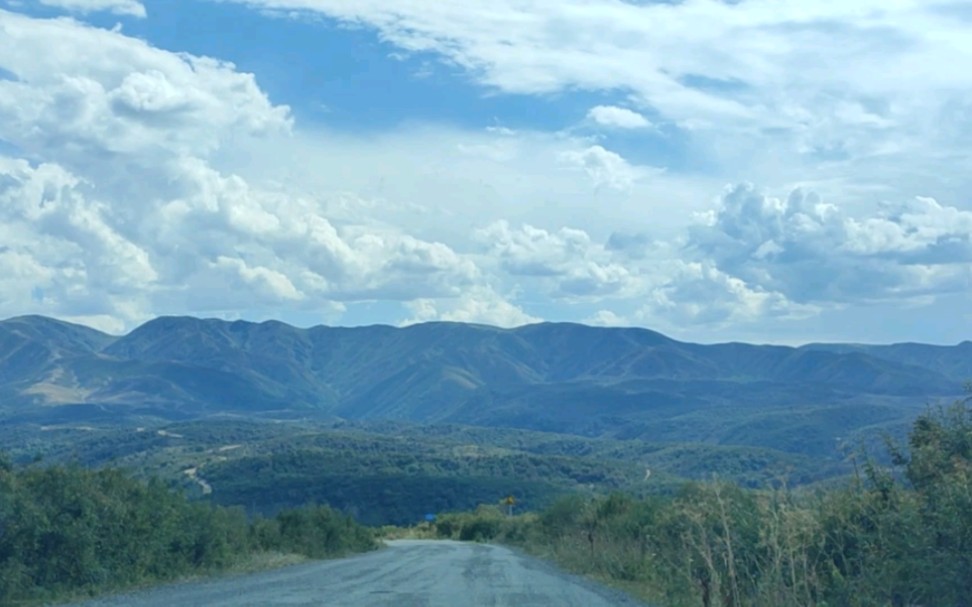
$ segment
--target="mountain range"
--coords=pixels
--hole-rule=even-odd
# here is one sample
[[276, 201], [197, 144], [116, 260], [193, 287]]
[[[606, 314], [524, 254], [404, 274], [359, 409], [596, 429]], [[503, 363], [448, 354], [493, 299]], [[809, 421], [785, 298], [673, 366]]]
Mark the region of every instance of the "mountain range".
[[388, 420], [426, 424], [445, 423], [559, 432], [592, 437], [753, 445], [800, 453], [830, 453], [837, 444], [869, 431], [903, 426], [928, 403], [957, 397], [972, 374], [972, 341], [945, 346], [909, 343], [889, 345], [820, 344], [792, 347], [731, 343], [708, 345], [681, 342], [647, 329], [594, 327], [568, 323], [544, 323], [508, 329], [473, 324], [434, 322], [399, 328], [390, 326], [297, 328], [274, 320], [260, 323], [160, 316], [119, 337], [42, 316], [23, 316], [0, 321], [0, 421], [6, 424], [141, 424], [233, 416], [253, 419]]

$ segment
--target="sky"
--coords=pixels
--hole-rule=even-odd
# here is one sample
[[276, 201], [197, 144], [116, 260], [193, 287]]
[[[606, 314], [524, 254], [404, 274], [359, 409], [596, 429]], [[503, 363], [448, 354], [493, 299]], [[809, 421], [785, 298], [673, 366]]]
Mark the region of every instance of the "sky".
[[350, 326], [449, 320], [511, 327], [543, 321], [646, 327], [688, 341], [796, 344], [821, 341], [955, 343], [972, 338], [972, 8], [968, 0], [690, 0], [661, 2], [624, 0], [0, 0], [0, 318], [39, 313], [121, 334], [160, 314]]

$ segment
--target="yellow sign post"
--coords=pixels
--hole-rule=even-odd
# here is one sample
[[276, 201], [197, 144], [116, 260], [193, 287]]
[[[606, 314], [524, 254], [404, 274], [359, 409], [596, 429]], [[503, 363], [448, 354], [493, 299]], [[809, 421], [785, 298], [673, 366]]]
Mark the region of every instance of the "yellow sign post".
[[508, 516], [513, 516], [513, 507], [516, 502], [515, 498], [511, 495], [506, 498], [503, 502], [508, 508]]

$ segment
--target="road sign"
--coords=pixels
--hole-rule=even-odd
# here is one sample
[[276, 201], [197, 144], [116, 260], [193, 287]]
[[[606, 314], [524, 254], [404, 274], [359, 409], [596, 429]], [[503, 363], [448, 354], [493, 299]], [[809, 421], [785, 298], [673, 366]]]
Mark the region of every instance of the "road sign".
[[515, 498], [511, 495], [506, 498], [502, 501], [507, 507], [507, 512], [508, 516], [513, 517], [513, 507], [516, 502]]

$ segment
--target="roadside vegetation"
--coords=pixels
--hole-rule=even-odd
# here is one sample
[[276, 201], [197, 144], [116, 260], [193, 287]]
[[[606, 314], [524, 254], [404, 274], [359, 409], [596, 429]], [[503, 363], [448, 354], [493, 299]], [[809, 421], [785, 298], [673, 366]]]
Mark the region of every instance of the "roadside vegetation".
[[881, 466], [866, 457], [851, 480], [842, 486], [810, 490], [755, 490], [716, 480], [689, 483], [673, 496], [655, 496], [639, 499], [624, 495], [565, 497], [540, 513], [508, 517], [500, 506], [481, 506], [477, 511], [441, 515], [434, 526], [426, 525], [416, 533], [473, 541], [502, 541], [551, 559], [574, 571], [612, 582], [644, 598], [668, 606], [740, 607], [745, 606], [972, 606], [972, 412], [967, 399], [952, 406], [928, 411], [914, 422], [905, 449], [889, 443], [891, 466]]
[[[739, 474], [766, 468], [755, 451], [679, 449], [512, 431], [450, 428], [447, 441], [430, 429], [413, 429], [395, 439], [354, 432], [275, 433], [259, 424], [183, 425], [177, 431], [131, 432], [94, 437], [81, 465], [47, 465], [47, 459], [15, 466], [0, 454], [0, 605], [35, 605], [200, 575], [248, 570], [291, 563], [296, 559], [332, 557], [376, 548], [375, 532], [354, 521], [397, 523], [420, 520], [429, 512], [468, 509], [511, 491], [528, 513], [508, 517], [502, 505], [484, 505], [472, 510], [439, 514], [435, 523], [381, 529], [385, 537], [431, 537], [508, 543], [666, 606], [740, 607], [745, 606], [972, 606], [972, 399], [947, 407], [927, 411], [878, 458], [861, 457], [847, 481], [794, 487], [755, 488]], [[718, 479], [682, 483], [669, 474], [650, 474], [630, 463], [657, 452], [664, 457], [717, 463]], [[218, 488], [211, 496], [172, 491], [172, 476], [183, 477], [190, 464]], [[155, 459], [139, 459], [144, 452], [174, 459], [164, 467]], [[110, 462], [130, 468], [88, 469]], [[328, 503], [333, 506], [292, 507], [302, 503]], [[147, 478], [170, 468], [170, 478]], [[216, 498], [241, 507], [214, 506]]]
[[373, 532], [325, 505], [284, 511], [273, 518], [248, 520], [242, 508], [226, 508], [190, 501], [158, 481], [138, 482], [117, 469], [88, 470], [77, 466], [30, 467], [15, 469], [6, 458], [0, 458], [0, 605], [31, 605], [87, 596], [181, 578], [292, 563], [300, 557], [315, 558], [333, 557], [377, 548]]

